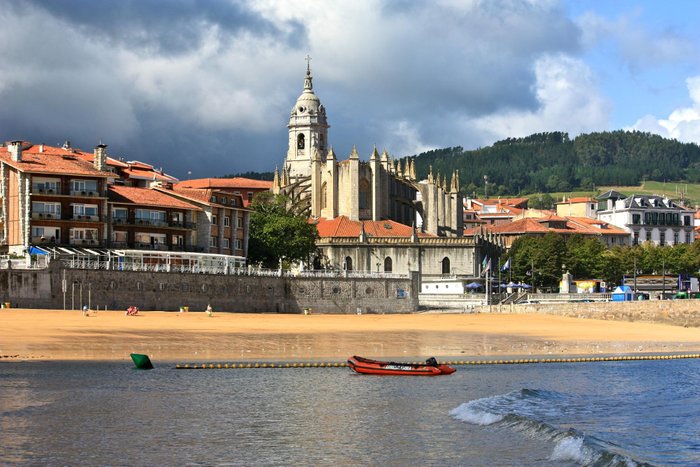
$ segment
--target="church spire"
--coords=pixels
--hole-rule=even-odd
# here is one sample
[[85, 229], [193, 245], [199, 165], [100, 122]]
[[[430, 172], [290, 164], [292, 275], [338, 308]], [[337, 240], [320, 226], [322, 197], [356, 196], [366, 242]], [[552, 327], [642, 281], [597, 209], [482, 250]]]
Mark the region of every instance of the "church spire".
[[310, 69], [310, 65], [311, 57], [307, 54], [308, 55], [304, 58], [307, 62], [307, 66], [306, 75], [304, 82], [304, 90], [307, 91], [313, 91], [312, 77]]

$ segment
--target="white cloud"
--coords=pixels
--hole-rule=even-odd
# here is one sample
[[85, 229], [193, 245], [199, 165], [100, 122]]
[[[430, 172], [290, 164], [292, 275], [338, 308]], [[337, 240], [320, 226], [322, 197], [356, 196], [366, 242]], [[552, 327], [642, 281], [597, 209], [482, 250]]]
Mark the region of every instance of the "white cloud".
[[677, 139], [682, 142], [693, 142], [700, 145], [700, 75], [686, 79], [686, 85], [688, 89], [691, 102], [691, 106], [680, 108], [675, 110], [665, 119], [660, 119], [650, 115], [644, 116], [628, 129], [631, 129], [648, 132], [655, 133], [665, 137]]
[[608, 125], [610, 104], [598, 91], [590, 69], [582, 61], [563, 55], [551, 56], [547, 55], [537, 60], [534, 67], [536, 76], [535, 93], [539, 105], [537, 109], [530, 111], [515, 110], [497, 113], [465, 122], [475, 126], [484, 132], [498, 138], [527, 136], [533, 133], [549, 131], [565, 131], [574, 136], [582, 132], [607, 129]]

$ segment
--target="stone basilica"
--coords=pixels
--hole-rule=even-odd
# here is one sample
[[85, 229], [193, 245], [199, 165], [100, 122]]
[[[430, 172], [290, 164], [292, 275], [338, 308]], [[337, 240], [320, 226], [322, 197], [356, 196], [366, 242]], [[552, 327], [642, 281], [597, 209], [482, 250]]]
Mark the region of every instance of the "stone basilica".
[[[318, 244], [325, 260], [325, 267], [349, 270], [375, 270], [405, 273], [418, 270], [422, 275], [451, 275], [474, 276], [479, 263], [475, 257], [478, 238], [463, 239], [463, 205], [457, 173], [453, 173], [449, 184], [444, 176], [429, 174], [427, 180], [417, 181], [413, 160], [396, 161], [385, 151], [380, 155], [375, 147], [367, 161], [361, 161], [354, 146], [346, 160], [339, 160], [329, 143], [326, 110], [313, 90], [313, 79], [308, 63], [303, 91], [292, 108], [288, 126], [288, 151], [281, 171], [275, 170], [273, 192], [287, 195], [297, 210], [306, 213], [316, 222], [321, 239]], [[426, 265], [426, 248], [434, 252]]]

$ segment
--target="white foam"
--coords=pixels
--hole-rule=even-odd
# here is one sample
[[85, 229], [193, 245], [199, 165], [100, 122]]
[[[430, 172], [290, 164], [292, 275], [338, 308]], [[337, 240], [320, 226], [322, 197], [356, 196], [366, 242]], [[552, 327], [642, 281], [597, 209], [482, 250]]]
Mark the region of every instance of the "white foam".
[[474, 403], [475, 401], [464, 403], [451, 411], [450, 415], [459, 420], [472, 424], [486, 426], [501, 421], [503, 416], [484, 411], [477, 408]]
[[591, 455], [590, 450], [585, 447], [583, 438], [579, 437], [571, 437], [567, 436], [559, 441], [554, 448], [551, 456], [551, 460], [556, 461], [571, 461], [585, 465], [591, 461]]

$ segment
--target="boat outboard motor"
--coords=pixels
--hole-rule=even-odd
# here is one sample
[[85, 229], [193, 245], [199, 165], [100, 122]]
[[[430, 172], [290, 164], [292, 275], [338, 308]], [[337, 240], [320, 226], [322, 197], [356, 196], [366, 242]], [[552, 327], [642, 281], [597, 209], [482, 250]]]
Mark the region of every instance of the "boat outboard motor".
[[431, 357], [426, 360], [426, 364], [430, 366], [438, 366], [438, 362], [437, 361], [434, 357]]

